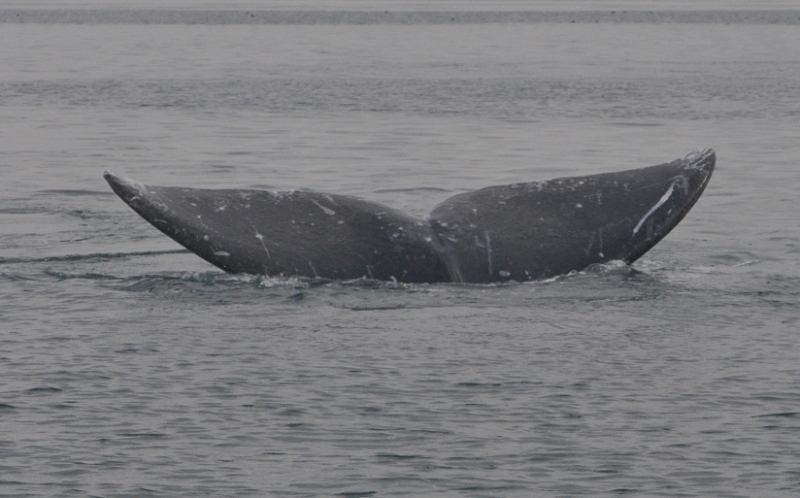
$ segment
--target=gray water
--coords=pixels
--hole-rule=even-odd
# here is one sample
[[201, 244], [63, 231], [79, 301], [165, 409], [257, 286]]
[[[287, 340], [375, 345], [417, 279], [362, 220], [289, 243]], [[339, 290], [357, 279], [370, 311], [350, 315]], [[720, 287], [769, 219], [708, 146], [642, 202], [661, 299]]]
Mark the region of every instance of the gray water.
[[[36, 2], [32, 11], [8, 1], [0, 10], [0, 496], [698, 496], [797, 496], [800, 491], [800, 224], [796, 202], [800, 161], [800, 18], [797, 11], [721, 11], [711, 3], [647, 3], [655, 10], [610, 11], [633, 2], [569, 3], [566, 11], [525, 10], [525, 3], [439, 2], [434, 9], [413, 2], [384, 18], [360, 4], [305, 3], [302, 10], [268, 11], [254, 3], [198, 10], [176, 0], [169, 9]], [[226, 275], [183, 249], [142, 220], [112, 193], [101, 177], [104, 169], [151, 184], [222, 188], [303, 188], [362, 196], [421, 216], [452, 194], [485, 186], [628, 169], [666, 162], [706, 146], [718, 151], [718, 167], [705, 194], [677, 229], [633, 266], [612, 264], [542, 282], [499, 285], [405, 285], [371, 281], [325, 282]]]

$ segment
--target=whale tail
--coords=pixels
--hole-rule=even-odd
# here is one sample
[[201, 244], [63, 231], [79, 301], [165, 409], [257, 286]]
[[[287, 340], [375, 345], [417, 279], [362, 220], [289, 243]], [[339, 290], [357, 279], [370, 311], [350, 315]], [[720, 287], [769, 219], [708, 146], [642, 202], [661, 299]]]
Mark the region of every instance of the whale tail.
[[636, 170], [492, 187], [451, 197], [434, 208], [427, 221], [411, 217], [384, 205], [348, 196], [307, 192], [272, 192], [257, 190], [228, 190], [148, 186], [105, 172], [109, 185], [129, 206], [158, 229], [209, 262], [228, 272], [341, 279], [368, 278], [409, 282], [495, 282], [546, 278], [616, 259], [632, 263], [670, 232], [692, 207], [708, 184], [715, 164], [714, 151], [704, 150], [673, 162]]
[[201, 189], [149, 186], [105, 172], [104, 176], [114, 191], [135, 211], [159, 230], [202, 258], [227, 272], [334, 279], [355, 279], [363, 276], [380, 280], [396, 280], [415, 283], [448, 281], [447, 269], [430, 243], [432, 235], [429, 225], [423, 220], [411, 217], [384, 205], [348, 196], [299, 191], [283, 192], [237, 189]]
[[617, 260], [632, 263], [667, 235], [691, 209], [709, 182], [716, 160], [714, 151], [707, 149], [669, 163], [628, 171], [490, 187], [452, 197], [436, 207], [430, 215], [432, 227], [453, 282], [492, 282], [508, 280], [520, 281], [547, 278], [585, 268], [593, 264]]

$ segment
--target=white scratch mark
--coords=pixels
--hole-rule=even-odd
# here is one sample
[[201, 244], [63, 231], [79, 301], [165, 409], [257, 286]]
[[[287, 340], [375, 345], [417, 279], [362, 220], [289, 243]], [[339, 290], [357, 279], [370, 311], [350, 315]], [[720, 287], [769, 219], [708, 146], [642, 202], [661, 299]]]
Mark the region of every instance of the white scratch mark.
[[264, 239], [262, 235], [256, 231], [256, 235], [255, 236], [260, 242], [266, 253], [268, 259], [271, 259], [271, 255], [270, 255], [269, 251], [264, 242]]
[[633, 235], [636, 235], [646, 220], [659, 208], [668, 201], [672, 194], [675, 186], [675, 182], [673, 182], [665, 194], [661, 198], [644, 216], [638, 223], [633, 230]]
[[226, 251], [216, 251], [213, 253], [215, 256], [224, 257], [229, 257], [230, 255], [230, 253]]
[[326, 214], [331, 216], [336, 214], [336, 212], [335, 211], [324, 206], [312, 199], [311, 202], [313, 203], [317, 206]]

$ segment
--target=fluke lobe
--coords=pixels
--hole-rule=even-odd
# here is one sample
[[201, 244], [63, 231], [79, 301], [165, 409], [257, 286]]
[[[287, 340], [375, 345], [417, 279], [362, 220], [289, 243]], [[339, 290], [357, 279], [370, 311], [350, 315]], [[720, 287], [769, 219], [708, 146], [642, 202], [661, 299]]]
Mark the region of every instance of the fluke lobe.
[[627, 171], [489, 187], [451, 197], [434, 208], [427, 220], [415, 218], [383, 205], [349, 196], [299, 191], [275, 192], [245, 189], [202, 189], [150, 186], [105, 173], [105, 179], [122, 200], [158, 229], [207, 261], [228, 272], [333, 279], [367, 278], [408, 282], [455, 282], [484, 283], [548, 278], [617, 259], [631, 264], [667, 235], [689, 211], [708, 184], [715, 165], [715, 153], [708, 148], [669, 163]]

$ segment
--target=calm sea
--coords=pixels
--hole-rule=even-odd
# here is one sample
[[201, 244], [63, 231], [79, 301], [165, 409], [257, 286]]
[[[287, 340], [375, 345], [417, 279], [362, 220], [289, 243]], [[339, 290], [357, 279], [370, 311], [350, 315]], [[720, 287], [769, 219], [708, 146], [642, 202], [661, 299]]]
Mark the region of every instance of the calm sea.
[[[791, 497], [800, 495], [800, 126], [800, 10], [722, 11], [709, 2], [648, 2], [645, 11], [632, 2], [544, 2], [423, 2], [361, 4], [318, 1], [293, 10], [290, 3], [195, 6], [175, 0], [170, 10], [115, 3], [0, 2], [0, 496], [546, 497], [598, 496]], [[158, 232], [115, 197], [101, 176], [105, 169], [149, 184], [221, 188], [309, 189], [362, 196], [422, 216], [447, 196], [484, 186], [629, 169], [665, 162], [707, 146], [718, 151], [717, 171], [704, 195], [677, 229], [632, 267], [614, 264], [543, 282], [500, 285], [402, 285], [370, 281], [324, 283], [223, 274]]]

